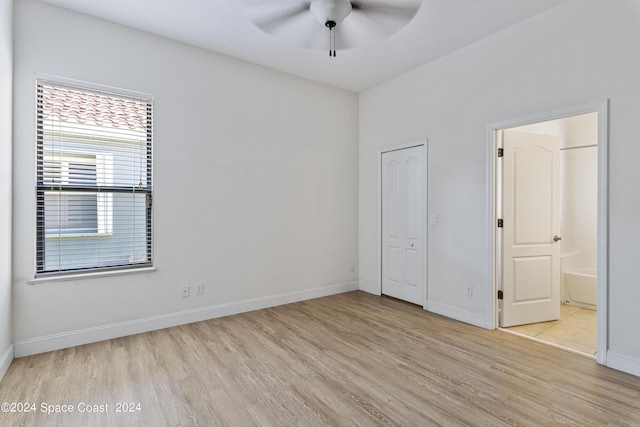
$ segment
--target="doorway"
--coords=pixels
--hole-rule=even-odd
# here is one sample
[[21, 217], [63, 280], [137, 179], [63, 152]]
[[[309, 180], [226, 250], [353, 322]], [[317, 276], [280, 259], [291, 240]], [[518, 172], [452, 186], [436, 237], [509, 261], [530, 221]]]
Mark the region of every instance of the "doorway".
[[606, 194], [606, 147], [607, 105], [602, 102], [498, 124], [492, 127], [492, 144], [496, 159], [492, 165], [493, 192], [492, 217], [495, 221], [493, 262], [492, 267], [496, 295], [493, 304], [496, 326], [523, 335], [577, 352], [597, 357], [599, 363], [606, 363], [606, 289], [607, 285]]
[[426, 224], [425, 160], [424, 145], [383, 151], [380, 156], [381, 180], [381, 294], [424, 306], [426, 290], [425, 282], [426, 274]]

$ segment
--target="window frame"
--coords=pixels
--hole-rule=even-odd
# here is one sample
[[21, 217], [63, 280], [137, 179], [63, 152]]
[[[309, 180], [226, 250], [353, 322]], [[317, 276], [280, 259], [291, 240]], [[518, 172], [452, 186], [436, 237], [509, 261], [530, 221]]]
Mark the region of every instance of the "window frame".
[[[35, 263], [34, 279], [28, 282], [33, 283], [41, 281], [80, 278], [134, 272], [155, 271], [153, 260], [153, 144], [153, 96], [148, 94], [48, 75], [38, 74], [35, 79], [36, 123], [36, 180]], [[40, 83], [64, 86], [79, 91], [98, 93], [109, 96], [127, 98], [135, 98], [145, 103], [147, 107], [145, 152], [146, 156], [146, 186], [123, 186], [113, 185], [113, 170], [103, 170], [113, 168], [113, 153], [75, 151], [66, 149], [62, 151], [64, 159], [69, 159], [94, 156], [95, 161], [97, 186], [79, 185], [45, 182], [44, 162], [45, 144], [45, 133], [40, 119], [41, 111]], [[139, 254], [130, 255], [128, 263], [113, 265], [45, 270], [45, 261], [46, 241], [50, 239], [81, 238], [88, 237], [99, 238], [113, 236], [113, 196], [120, 193], [130, 195], [145, 194], [145, 218], [146, 252], [142, 261]], [[45, 224], [45, 210], [44, 206], [45, 192], [56, 191], [68, 191], [79, 194], [96, 193], [98, 208], [98, 232], [62, 233], [48, 233]], [[60, 181], [64, 179], [61, 165]], [[105, 213], [101, 212], [101, 203]], [[103, 166], [97, 166], [101, 161]]]

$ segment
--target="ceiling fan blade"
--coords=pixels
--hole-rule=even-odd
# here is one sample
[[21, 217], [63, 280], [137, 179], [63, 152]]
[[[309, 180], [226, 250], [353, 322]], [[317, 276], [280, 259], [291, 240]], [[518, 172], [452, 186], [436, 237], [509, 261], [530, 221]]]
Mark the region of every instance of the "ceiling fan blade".
[[[301, 47], [320, 48], [328, 47], [331, 33], [318, 23], [310, 9], [313, 0], [238, 0], [243, 6], [247, 15], [254, 25], [266, 33], [273, 35]], [[380, 40], [395, 33], [410, 21], [416, 14], [420, 8], [422, 0], [357, 0], [351, 0], [352, 14], [335, 30], [337, 49], [347, 49]]]
[[289, 23], [294, 20], [309, 12], [310, 3], [309, 1], [305, 1], [282, 8], [277, 11], [268, 11], [268, 13], [263, 14], [261, 13], [259, 17], [252, 19], [253, 23], [259, 28], [268, 33], [273, 33], [277, 32], [278, 28]]
[[407, 23], [415, 16], [421, 5], [421, 2], [411, 1], [413, 2], [406, 2], [403, 4], [391, 4], [383, 3], [373, 0], [352, 0], [351, 3], [353, 11], [359, 11], [364, 12], [371, 17], [375, 15], [381, 18], [398, 20]]
[[396, 33], [410, 22], [417, 13], [421, 5], [421, 0], [407, 0], [395, 2], [394, 4], [389, 4], [374, 0], [352, 0], [353, 9], [352, 14], [348, 17], [349, 23], [345, 19], [345, 24], [351, 25], [357, 29], [353, 34], [353, 39], [354, 45], [362, 45], [382, 40]]

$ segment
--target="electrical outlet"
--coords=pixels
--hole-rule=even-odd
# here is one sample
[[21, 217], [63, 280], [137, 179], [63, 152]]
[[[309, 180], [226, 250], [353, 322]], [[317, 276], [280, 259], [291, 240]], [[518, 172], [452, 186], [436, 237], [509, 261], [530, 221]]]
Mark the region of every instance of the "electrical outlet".
[[182, 298], [184, 298], [189, 297], [190, 293], [190, 289], [188, 285], [183, 285], [181, 289], [182, 289], [182, 293], [181, 294]]
[[354, 263], [350, 263], [349, 266], [349, 271], [351, 272], [355, 272], [355, 265]]
[[204, 283], [200, 282], [195, 285], [196, 293], [198, 295], [202, 295], [204, 292]]
[[470, 285], [466, 287], [466, 291], [465, 292], [466, 296], [470, 296], [469, 297], [473, 296], [473, 286], [470, 286]]

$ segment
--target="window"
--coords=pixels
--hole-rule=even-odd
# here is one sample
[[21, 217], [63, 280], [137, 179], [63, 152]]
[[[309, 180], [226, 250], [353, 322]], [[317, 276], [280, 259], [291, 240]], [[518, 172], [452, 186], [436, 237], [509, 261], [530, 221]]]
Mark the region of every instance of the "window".
[[46, 80], [37, 80], [37, 150], [36, 227], [36, 276], [147, 266], [152, 265], [152, 202], [152, 101], [150, 96], [84, 87]]

